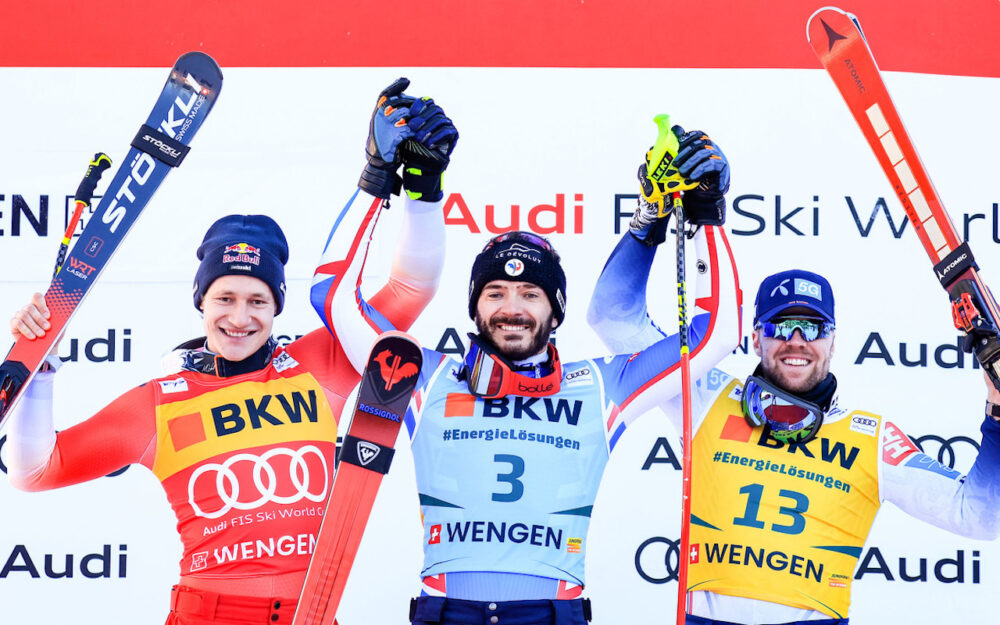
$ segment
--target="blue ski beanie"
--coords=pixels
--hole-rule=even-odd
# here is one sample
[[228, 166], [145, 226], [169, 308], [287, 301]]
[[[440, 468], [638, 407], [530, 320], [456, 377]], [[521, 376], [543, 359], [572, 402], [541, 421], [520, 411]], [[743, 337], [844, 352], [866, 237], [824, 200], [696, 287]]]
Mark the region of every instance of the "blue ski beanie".
[[195, 276], [193, 294], [195, 308], [199, 310], [206, 292], [212, 283], [218, 278], [225, 275], [244, 275], [260, 279], [269, 286], [275, 298], [277, 315], [282, 311], [286, 289], [284, 271], [284, 266], [288, 259], [288, 248], [286, 239], [281, 229], [272, 218], [262, 215], [228, 215], [218, 220], [210, 227], [197, 251], [197, 256], [201, 263]]
[[538, 286], [546, 293], [556, 320], [561, 324], [565, 316], [566, 304], [566, 277], [561, 265], [559, 255], [546, 239], [530, 232], [512, 231], [497, 236], [490, 240], [475, 260], [472, 268], [469, 292], [469, 317], [475, 319], [478, 301], [485, 285], [494, 280], [527, 282]]
[[754, 324], [769, 321], [790, 308], [804, 308], [813, 312], [830, 323], [835, 323], [834, 295], [830, 283], [823, 277], [815, 273], [798, 269], [794, 269], [777, 273], [765, 278], [760, 285], [755, 302]]

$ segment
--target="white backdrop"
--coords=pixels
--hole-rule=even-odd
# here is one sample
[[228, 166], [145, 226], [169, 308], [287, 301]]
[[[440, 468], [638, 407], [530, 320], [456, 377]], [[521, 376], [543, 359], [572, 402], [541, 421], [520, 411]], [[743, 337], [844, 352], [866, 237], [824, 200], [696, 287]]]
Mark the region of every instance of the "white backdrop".
[[[211, 221], [232, 212], [265, 212], [281, 223], [291, 244], [288, 303], [274, 330], [280, 335], [299, 335], [319, 325], [307, 301], [309, 280], [332, 220], [356, 187], [371, 108], [378, 92], [400, 74], [412, 78], [412, 94], [433, 96], [455, 121], [462, 135], [446, 177], [446, 192], [460, 194], [481, 232], [451, 224], [443, 287], [411, 332], [432, 348], [449, 328], [469, 332], [465, 294], [471, 260], [487, 238], [487, 211], [505, 226], [517, 204], [524, 229], [530, 208], [564, 199], [567, 231], [551, 235], [568, 273], [569, 313], [557, 339], [564, 359], [601, 355], [604, 350], [584, 321], [587, 302], [600, 268], [617, 240], [616, 195], [634, 194], [634, 171], [656, 134], [652, 116], [667, 111], [677, 123], [709, 132], [733, 163], [728, 224], [750, 318], [757, 283], [768, 273], [795, 266], [821, 272], [833, 283], [839, 304], [837, 350], [833, 363], [843, 403], [885, 414], [911, 434], [979, 438], [984, 387], [967, 354], [960, 368], [934, 361], [939, 346], [956, 343], [948, 303], [910, 226], [896, 237], [905, 216], [831, 82], [822, 70], [426, 69], [226, 69], [222, 95], [182, 167], [170, 174], [71, 325], [59, 353], [76, 356], [57, 376], [57, 426], [76, 424], [129, 388], [158, 374], [160, 355], [201, 331], [190, 297], [196, 247]], [[4, 623], [162, 623], [180, 552], [173, 516], [155, 478], [139, 466], [120, 475], [44, 494], [19, 493], [0, 478], [0, 620]], [[166, 77], [165, 69], [0, 69], [0, 276], [0, 316], [7, 316], [47, 283], [65, 222], [65, 208], [93, 151], [105, 150], [118, 162]], [[587, 591], [595, 603], [595, 624], [672, 622], [677, 582], [649, 583], [666, 575], [662, 540], [636, 552], [651, 537], [678, 538], [679, 471], [668, 460], [678, 435], [653, 412], [627, 431], [612, 456], [595, 509], [588, 548]], [[1000, 585], [1000, 544], [962, 539], [917, 522], [887, 504], [869, 537], [865, 573], [854, 584], [853, 622], [991, 622], [991, 591]], [[970, 241], [988, 282], [995, 277], [1000, 255], [993, 149], [1000, 141], [993, 104], [1000, 98], [1000, 80], [888, 73], [885, 80], [959, 230], [970, 216]], [[409, 452], [402, 438], [393, 470], [385, 480], [342, 607], [340, 623], [404, 623], [409, 596], [418, 592], [422, 537]], [[652, 310], [665, 327], [674, 319], [671, 255], [665, 253], [655, 266]], [[367, 292], [381, 285], [401, 211], [390, 211], [381, 229]], [[85, 577], [80, 560], [109, 546], [109, 577]], [[755, 359], [738, 351], [722, 365], [736, 376], [746, 376]], [[955, 440], [957, 470], [967, 471], [975, 454], [970, 444]], [[22, 207], [37, 220], [44, 202], [48, 207], [47, 231], [36, 233]], [[53, 578], [44, 570], [64, 571], [67, 556], [73, 556], [73, 577]], [[901, 581], [900, 566], [912, 577], [926, 566], [925, 581]], [[955, 578], [962, 558], [961, 581], [941, 581], [933, 571]], [[944, 350], [939, 361], [956, 363], [956, 350]], [[110, 332], [114, 332], [114, 359], [105, 345]], [[583, 223], [572, 219], [577, 204], [583, 205]], [[101, 573], [101, 563], [91, 557], [88, 571]], [[630, 215], [634, 200], [622, 200], [621, 210]]]

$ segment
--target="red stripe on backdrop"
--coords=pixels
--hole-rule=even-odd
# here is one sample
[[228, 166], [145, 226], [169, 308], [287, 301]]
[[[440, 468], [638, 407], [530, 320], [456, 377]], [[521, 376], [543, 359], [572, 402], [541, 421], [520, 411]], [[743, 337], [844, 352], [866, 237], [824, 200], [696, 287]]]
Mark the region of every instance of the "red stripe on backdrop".
[[[302, 66], [697, 67], [819, 68], [805, 38], [806, 20], [825, 0], [702, 0], [683, 2], [664, 0], [429, 0], [394, 3], [383, 0], [173, 0], [108, 0], [90, 3], [61, 0], [8, 0], [0, 11], [0, 66], [168, 66], [182, 51], [205, 50], [224, 66]], [[859, 15], [883, 70], [999, 77], [995, 38], [1000, 29], [999, 0], [841, 0], [842, 7]]]

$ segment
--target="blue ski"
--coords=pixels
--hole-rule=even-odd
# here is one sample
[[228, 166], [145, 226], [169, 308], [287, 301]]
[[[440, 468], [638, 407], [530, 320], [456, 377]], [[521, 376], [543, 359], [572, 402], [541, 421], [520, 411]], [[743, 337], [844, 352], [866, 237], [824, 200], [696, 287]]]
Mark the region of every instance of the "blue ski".
[[45, 295], [45, 301], [51, 312], [51, 328], [44, 337], [33, 340], [18, 339], [0, 367], [0, 429], [26, 386], [40, 366], [146, 205], [169, 171], [180, 164], [188, 152], [190, 142], [214, 105], [222, 86], [222, 75], [218, 66], [210, 56], [200, 52], [190, 52], [181, 56], [172, 69], [166, 83], [149, 116], [132, 142], [132, 146], [60, 271], [53, 279]]

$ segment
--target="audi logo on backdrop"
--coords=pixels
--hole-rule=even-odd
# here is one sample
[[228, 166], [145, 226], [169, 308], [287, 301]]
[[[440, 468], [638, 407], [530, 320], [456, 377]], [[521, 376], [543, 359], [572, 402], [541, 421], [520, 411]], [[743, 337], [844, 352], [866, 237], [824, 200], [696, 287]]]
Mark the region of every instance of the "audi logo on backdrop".
[[972, 438], [965, 436], [957, 436], [946, 438], [932, 434], [926, 434], [913, 439], [914, 443], [926, 454], [946, 466], [953, 469], [966, 470], [972, 465], [979, 451], [979, 444]]
[[[259, 456], [248, 453], [235, 454], [221, 463], [208, 463], [198, 467], [191, 475], [188, 488], [189, 502], [197, 516], [212, 519], [219, 518], [231, 510], [253, 510], [267, 503], [284, 505], [296, 503], [304, 499], [317, 503], [325, 502], [329, 485], [329, 470], [322, 452], [316, 446], [308, 445], [296, 450], [285, 448], [274, 448]], [[278, 471], [287, 472], [288, 481], [295, 490], [289, 493], [278, 493]], [[312, 473], [320, 471], [323, 477], [322, 488], [317, 494], [310, 491]], [[314, 463], [311, 471], [307, 459], [314, 455], [319, 464]], [[208, 503], [218, 503], [218, 509], [208, 508]], [[280, 464], [271, 462], [280, 458]], [[287, 466], [283, 461], [287, 457]]]
[[680, 540], [672, 540], [665, 537], [655, 536], [647, 539], [640, 544], [636, 550], [634, 560], [636, 570], [640, 577], [649, 583], [660, 584], [678, 581], [680, 546]]

